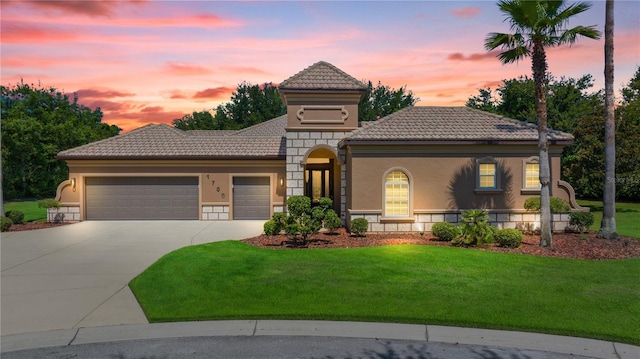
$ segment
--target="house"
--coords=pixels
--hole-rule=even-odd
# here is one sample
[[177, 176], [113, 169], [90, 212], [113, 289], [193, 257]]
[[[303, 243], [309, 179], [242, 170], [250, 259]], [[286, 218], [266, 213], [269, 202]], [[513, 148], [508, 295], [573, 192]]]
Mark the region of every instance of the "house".
[[[316, 201], [323, 196], [333, 198], [334, 207], [347, 225], [353, 218], [366, 217], [371, 231], [429, 231], [433, 223], [443, 221], [457, 222], [463, 209], [485, 208], [499, 227], [515, 227], [539, 222], [539, 217], [524, 210], [523, 203], [528, 198], [539, 194], [537, 126], [466, 107], [409, 107], [371, 123], [358, 124], [358, 103], [366, 88], [364, 84], [329, 63], [318, 62], [282, 82], [279, 87], [288, 114], [239, 131], [183, 131], [163, 124], [145, 126], [128, 133], [60, 152], [57, 158], [67, 161], [70, 178], [59, 185], [56, 196], [63, 206], [50, 212], [51, 217], [62, 212], [67, 220], [154, 219], [188, 219], [209, 221], [255, 219], [267, 220], [276, 212], [285, 211], [285, 199], [293, 195], [305, 195]], [[574, 140], [570, 134], [549, 130], [549, 147], [553, 196], [565, 199], [578, 209], [571, 186], [560, 179], [560, 156], [563, 148]], [[569, 215], [554, 215], [554, 230], [564, 230]]]

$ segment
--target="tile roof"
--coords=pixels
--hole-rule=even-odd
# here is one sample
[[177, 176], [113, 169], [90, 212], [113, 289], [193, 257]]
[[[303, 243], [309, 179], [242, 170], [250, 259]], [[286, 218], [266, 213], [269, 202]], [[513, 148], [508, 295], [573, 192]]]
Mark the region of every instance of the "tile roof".
[[[506, 142], [517, 141], [538, 141], [537, 125], [510, 119], [505, 117], [466, 107], [424, 107], [409, 107], [385, 117], [368, 126], [359, 128], [343, 139], [342, 143], [354, 144], [361, 142], [380, 141], [425, 142], [470, 141], [474, 142], [501, 141]], [[549, 140], [556, 141], [573, 141], [573, 136], [567, 133], [550, 129], [548, 133]]]
[[[186, 132], [164, 124], [151, 124], [127, 133], [60, 152], [56, 158], [63, 159], [185, 159], [190, 158], [225, 159], [247, 158], [274, 159], [284, 159], [286, 155], [284, 128], [279, 136], [265, 131], [264, 135], [252, 134], [241, 136], [236, 136], [237, 131], [225, 135], [214, 131], [203, 131], [196, 134]], [[271, 120], [253, 127], [272, 126]]]
[[287, 115], [283, 115], [276, 118], [255, 125], [247, 128], [236, 131], [233, 135], [234, 137], [243, 136], [286, 136]]
[[349, 75], [331, 64], [323, 61], [314, 64], [278, 84], [280, 90], [354, 90], [358, 91], [368, 89], [365, 84]]

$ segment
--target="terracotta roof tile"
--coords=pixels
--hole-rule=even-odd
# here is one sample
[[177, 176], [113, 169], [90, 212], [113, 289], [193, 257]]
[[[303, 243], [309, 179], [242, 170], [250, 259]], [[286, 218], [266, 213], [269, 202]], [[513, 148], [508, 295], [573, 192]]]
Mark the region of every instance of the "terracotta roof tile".
[[280, 83], [279, 89], [282, 90], [366, 90], [367, 86], [363, 83], [344, 72], [333, 65], [324, 61], [320, 61], [312, 65]]
[[[476, 141], [537, 141], [538, 136], [537, 125], [523, 122], [486, 112], [465, 107], [409, 107], [381, 119], [368, 126], [357, 129], [344, 139], [344, 143], [354, 143], [368, 141]], [[549, 129], [548, 138], [552, 140], [573, 141], [573, 136], [566, 133]]]

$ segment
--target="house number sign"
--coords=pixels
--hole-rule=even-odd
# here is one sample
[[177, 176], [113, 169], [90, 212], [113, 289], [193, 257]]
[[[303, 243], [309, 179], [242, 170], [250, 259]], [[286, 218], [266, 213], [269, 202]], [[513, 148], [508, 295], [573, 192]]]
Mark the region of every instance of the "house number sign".
[[221, 189], [220, 186], [216, 186], [216, 181], [211, 179], [210, 175], [208, 173], [207, 175], [207, 179], [210, 180], [212, 188], [213, 187], [214, 187], [216, 192], [219, 193], [220, 196], [223, 200], [226, 196], [224, 192], [221, 193]]

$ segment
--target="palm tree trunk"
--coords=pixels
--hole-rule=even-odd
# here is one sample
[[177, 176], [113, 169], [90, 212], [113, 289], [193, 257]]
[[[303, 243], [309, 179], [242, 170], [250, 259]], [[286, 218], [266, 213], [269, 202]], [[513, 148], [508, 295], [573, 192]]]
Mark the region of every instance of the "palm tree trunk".
[[609, 239], [619, 239], [616, 231], [615, 212], [615, 121], [614, 99], [613, 82], [614, 84], [613, 35], [614, 20], [613, 9], [614, 0], [607, 0], [606, 5], [605, 40], [605, 67], [604, 71], [605, 81], [605, 116], [606, 120], [605, 127], [605, 176], [603, 198], [603, 216], [598, 236]]
[[532, 57], [532, 67], [535, 86], [536, 102], [536, 114], [538, 125], [538, 139], [539, 161], [540, 170], [539, 175], [539, 179], [541, 184], [540, 195], [540, 245], [544, 247], [552, 245], [551, 217], [550, 204], [550, 171], [548, 151], [547, 128], [546, 87], [546, 72], [547, 68], [546, 55], [541, 39], [537, 37], [534, 41]]

